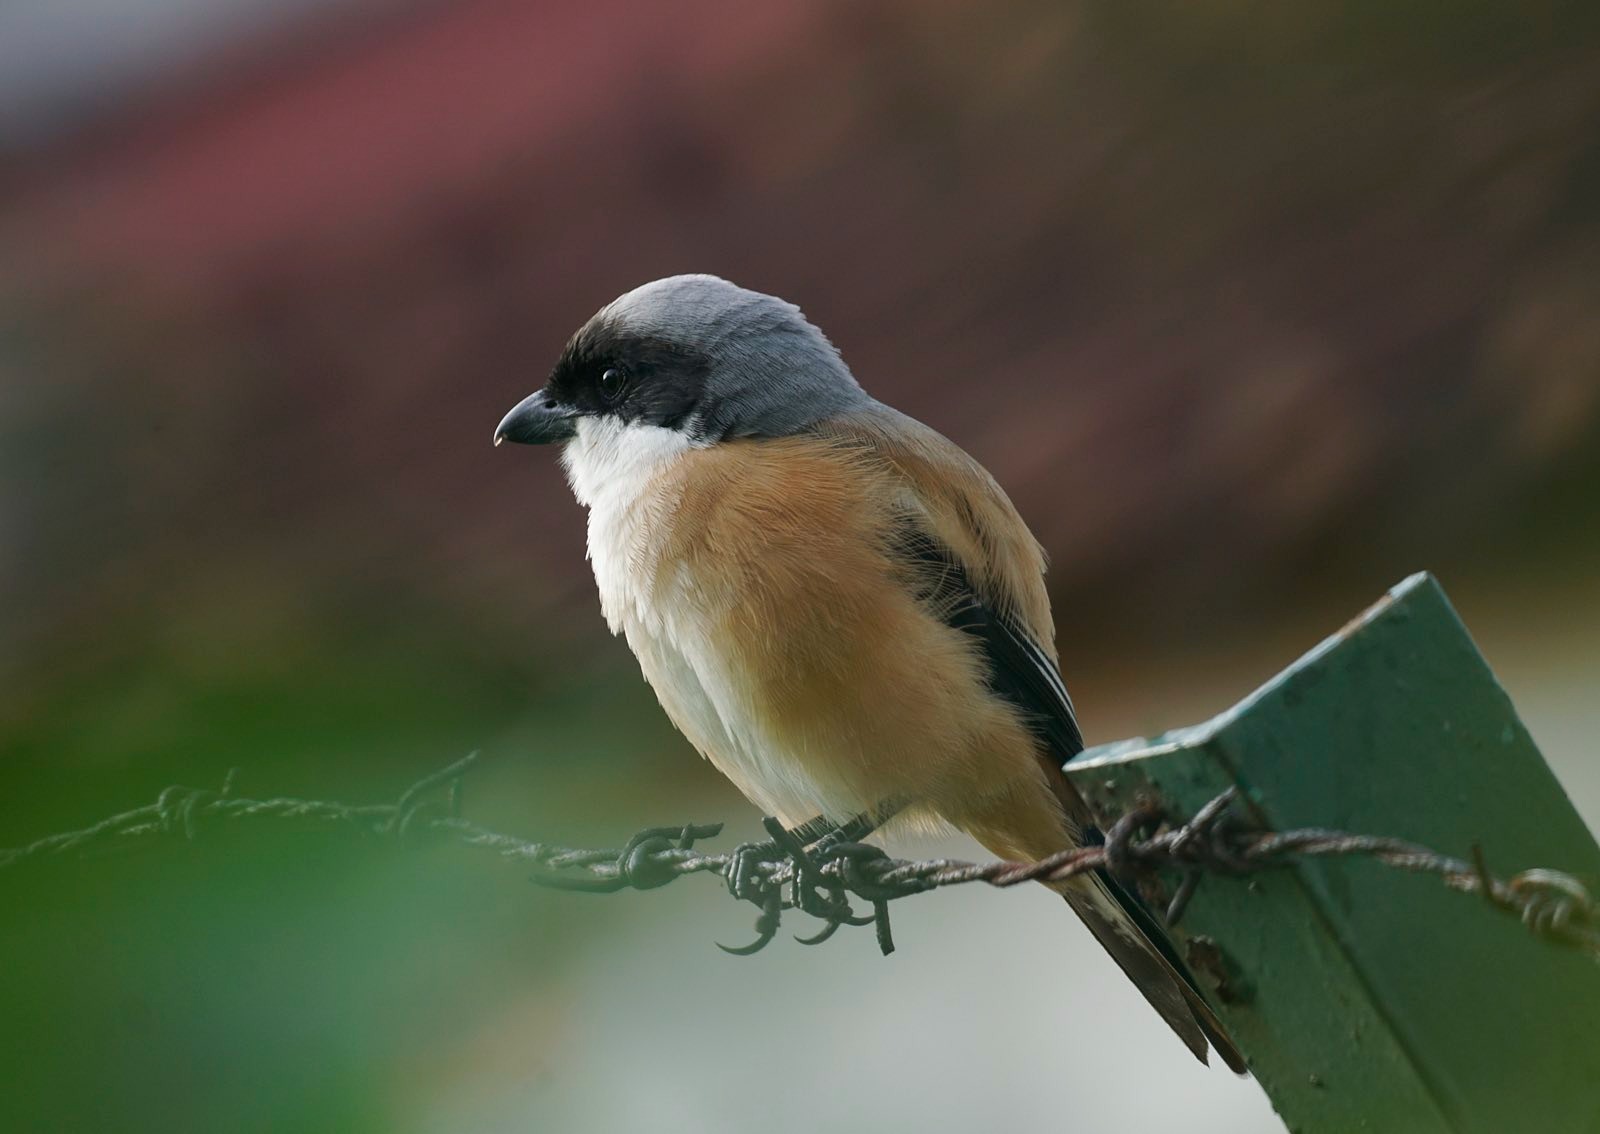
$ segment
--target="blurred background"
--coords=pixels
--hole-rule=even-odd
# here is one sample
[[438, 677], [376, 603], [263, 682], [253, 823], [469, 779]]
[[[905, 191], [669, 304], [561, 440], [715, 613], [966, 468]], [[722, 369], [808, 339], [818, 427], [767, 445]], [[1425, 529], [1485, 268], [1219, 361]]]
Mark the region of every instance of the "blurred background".
[[[549, 453], [489, 446], [501, 414], [541, 382], [569, 332], [615, 293], [665, 273], [708, 270], [797, 301], [831, 335], [868, 389], [945, 432], [990, 467], [1049, 548], [1064, 667], [1092, 744], [1196, 721], [1227, 707], [1413, 569], [1437, 572], [1582, 812], [1600, 822], [1600, 697], [1600, 8], [1479, 2], [1152, 5], [1040, 2], [531, 3], [518, 0], [8, 0], [0, 19], [0, 845], [17, 845], [238, 769], [237, 792], [376, 801], [473, 748], [487, 756], [466, 787], [468, 814], [505, 831], [584, 845], [616, 845], [641, 826], [718, 818], [752, 838], [759, 818], [667, 726], [624, 646], [606, 635], [583, 557], [582, 520]], [[949, 891], [901, 905], [889, 961], [863, 932], [736, 961], [711, 946], [744, 941], [751, 919], [706, 879], [613, 899], [551, 894], [476, 856], [203, 831], [204, 844], [0, 877], [0, 1125], [7, 1130], [695, 1131], [1151, 1129], [1180, 1117], [1193, 1132], [1278, 1129], [1257, 1086], [1196, 1065], [1050, 894]], [[957, 840], [906, 852], [982, 853]]]

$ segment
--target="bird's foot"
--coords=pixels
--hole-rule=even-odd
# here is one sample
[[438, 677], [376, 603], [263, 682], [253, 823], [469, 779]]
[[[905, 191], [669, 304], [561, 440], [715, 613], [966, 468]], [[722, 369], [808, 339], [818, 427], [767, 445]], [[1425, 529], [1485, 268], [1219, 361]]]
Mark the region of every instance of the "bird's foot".
[[[725, 876], [730, 893], [738, 900], [761, 905], [767, 891], [771, 889], [770, 880], [789, 859], [789, 853], [775, 838], [762, 842], [748, 842], [735, 847], [730, 854]], [[777, 820], [767, 819], [770, 824]]]
[[[731, 852], [724, 874], [730, 892], [736, 899], [757, 905], [762, 911], [756, 921], [757, 939], [747, 946], [731, 947], [718, 943], [719, 948], [733, 955], [750, 955], [765, 947], [775, 936], [780, 925], [783, 902], [781, 879], [786, 864], [792, 869], [792, 847], [799, 845], [775, 818], [767, 817], [763, 822], [772, 838], [767, 841], [741, 844]], [[804, 847], [800, 844], [800, 854], [804, 856]]]
[[888, 930], [886, 902], [875, 901], [872, 915], [858, 915], [850, 903], [845, 885], [824, 873], [828, 864], [839, 860], [858, 861], [865, 857], [883, 857], [883, 851], [858, 841], [877, 826], [873, 818], [863, 814], [840, 826], [816, 819], [792, 831], [770, 816], [763, 821], [771, 838], [767, 842], [743, 844], [732, 852], [725, 875], [731, 892], [738, 900], [751, 901], [763, 910], [757, 921], [757, 940], [741, 948], [720, 947], [728, 952], [744, 956], [760, 950], [776, 936], [784, 908], [798, 909], [824, 922], [822, 930], [810, 937], [796, 937], [801, 944], [814, 945], [828, 940], [841, 925], [877, 925], [880, 946], [886, 954], [894, 949]]

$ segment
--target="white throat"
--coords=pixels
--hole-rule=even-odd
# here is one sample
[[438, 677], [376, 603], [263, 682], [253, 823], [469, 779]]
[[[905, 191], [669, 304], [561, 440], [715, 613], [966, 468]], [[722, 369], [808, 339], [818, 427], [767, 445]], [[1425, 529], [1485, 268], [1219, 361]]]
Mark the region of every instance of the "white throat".
[[695, 445], [681, 432], [653, 425], [625, 423], [613, 417], [585, 418], [578, 421], [576, 437], [565, 446], [560, 457], [577, 500], [591, 510], [633, 502], [648, 486], [652, 477]]
[[565, 446], [561, 458], [575, 496], [589, 511], [587, 548], [600, 594], [602, 609], [613, 633], [621, 632], [627, 611], [642, 615], [649, 601], [641, 586], [644, 580], [632, 578], [629, 568], [638, 558], [640, 540], [645, 539], [646, 510], [643, 503], [656, 478], [672, 463], [697, 446], [683, 433], [653, 425], [625, 423], [615, 418], [583, 418], [578, 424], [576, 437]]

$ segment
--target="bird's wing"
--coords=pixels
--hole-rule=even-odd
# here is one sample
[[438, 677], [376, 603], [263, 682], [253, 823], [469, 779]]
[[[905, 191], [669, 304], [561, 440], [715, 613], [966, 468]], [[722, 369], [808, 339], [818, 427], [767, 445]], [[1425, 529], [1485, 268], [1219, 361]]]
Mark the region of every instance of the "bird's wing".
[[911, 566], [912, 583], [920, 600], [939, 613], [944, 623], [972, 637], [979, 645], [987, 665], [990, 686], [996, 694], [1017, 707], [1041, 746], [1058, 763], [1082, 751], [1083, 741], [1072, 704], [1057, 667], [1031, 633], [1023, 628], [1015, 614], [1002, 613], [999, 605], [983, 600], [963, 564], [921, 524], [908, 519], [896, 536], [892, 553], [896, 560]]
[[[999, 485], [980, 465], [947, 439], [910, 418], [886, 409], [851, 421], [846, 440], [866, 446], [897, 469], [909, 491], [890, 555], [907, 567], [908, 580], [926, 606], [977, 643], [986, 662], [991, 689], [1020, 710], [1035, 739], [1047, 779], [1081, 838], [1097, 839], [1088, 808], [1062, 772], [1061, 765], [1083, 749], [1082, 733], [1059, 671], [1044, 578], [1045, 556]], [[1103, 871], [1062, 892], [1092, 933], [1189, 1048], [1204, 1062], [1208, 1040], [1235, 1073], [1245, 1073], [1244, 1059], [1184, 968], [1168, 938], [1139, 898]]]
[[1044, 584], [1045, 556], [1002, 489], [982, 466], [940, 434], [886, 407], [865, 415], [854, 415], [840, 433], [850, 442], [864, 445], [895, 469], [906, 488], [889, 554], [906, 568], [907, 583], [948, 625], [971, 636], [981, 647], [994, 691], [1019, 709], [1041, 746], [1041, 757], [1056, 767], [1084, 748], [1073, 705], [1059, 671], [1048, 599]]

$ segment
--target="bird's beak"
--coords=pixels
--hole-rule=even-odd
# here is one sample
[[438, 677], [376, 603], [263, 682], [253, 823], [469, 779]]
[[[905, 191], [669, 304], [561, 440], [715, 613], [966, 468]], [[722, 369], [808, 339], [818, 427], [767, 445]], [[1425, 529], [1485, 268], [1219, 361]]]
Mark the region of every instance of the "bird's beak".
[[503, 441], [526, 444], [545, 444], [569, 440], [576, 435], [576, 410], [551, 405], [543, 389], [520, 401], [502, 420], [494, 433], [494, 443], [497, 447]]

